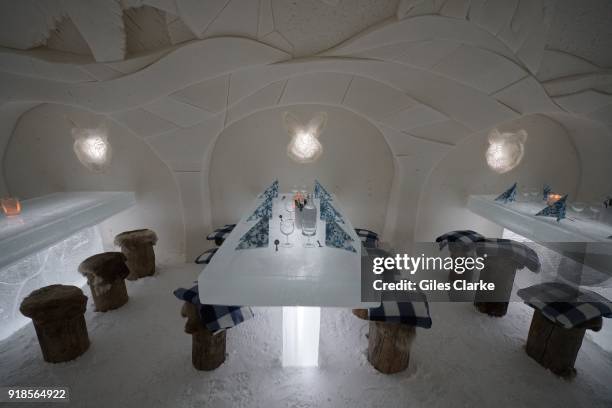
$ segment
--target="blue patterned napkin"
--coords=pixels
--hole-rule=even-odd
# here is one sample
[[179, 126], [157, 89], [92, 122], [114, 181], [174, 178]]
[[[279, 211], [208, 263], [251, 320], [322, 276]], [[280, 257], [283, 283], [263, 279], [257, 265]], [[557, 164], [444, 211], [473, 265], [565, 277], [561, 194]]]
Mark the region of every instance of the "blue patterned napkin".
[[326, 246], [331, 247], [342, 249], [352, 252], [356, 252], [355, 248], [350, 243], [354, 239], [344, 231], [336, 222], [332, 221], [328, 221], [326, 224], [326, 228], [325, 241]]
[[279, 184], [278, 180], [276, 180], [261, 194], [260, 194], [259, 198], [270, 199], [278, 197]]
[[316, 179], [315, 181], [314, 192], [315, 198], [320, 198], [318, 199], [330, 201], [332, 200], [332, 196], [327, 191]]
[[495, 201], [503, 202], [506, 203], [515, 201], [516, 195], [517, 185], [516, 181], [511, 187], [496, 198]]
[[344, 221], [340, 213], [332, 206], [331, 202], [327, 200], [322, 198], [320, 201], [320, 219], [329, 222], [338, 222], [344, 224]]
[[272, 209], [273, 201], [272, 203], [273, 198], [271, 197], [264, 200], [251, 215], [246, 221], [252, 221], [257, 219], [268, 218], [268, 219], [272, 218]]
[[236, 248], [236, 250], [248, 249], [266, 247], [268, 246], [269, 238], [269, 218], [261, 218], [254, 226], [241, 237], [238, 245]]
[[534, 215], [539, 216], [556, 217], [558, 223], [561, 219], [566, 218], [566, 202], [568, 195], [565, 195], [560, 199], [553, 203], [554, 204], [549, 205], [536, 214]]

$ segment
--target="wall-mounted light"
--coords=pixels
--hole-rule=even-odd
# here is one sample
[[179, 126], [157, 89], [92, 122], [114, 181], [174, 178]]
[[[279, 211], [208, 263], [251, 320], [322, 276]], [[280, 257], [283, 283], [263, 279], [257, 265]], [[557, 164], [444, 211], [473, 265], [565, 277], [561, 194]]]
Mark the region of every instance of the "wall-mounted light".
[[85, 129], [81, 128], [72, 128], [72, 134], [75, 140], [73, 146], [74, 152], [81, 163], [90, 170], [94, 172], [102, 172], [109, 166], [112, 155], [112, 150], [108, 138], [106, 130], [102, 128]]
[[497, 129], [493, 129], [489, 134], [489, 146], [485, 154], [488, 166], [498, 173], [503, 174], [515, 168], [521, 161], [524, 155], [524, 145], [528, 135], [525, 130], [519, 130], [515, 132], [508, 132], [502, 133]]
[[317, 160], [321, 155], [323, 151], [323, 147], [318, 138], [322, 132], [327, 122], [327, 114], [323, 112], [317, 113], [306, 126], [301, 125], [297, 117], [289, 112], [284, 112], [283, 117], [284, 125], [287, 131], [292, 137], [290, 142], [287, 147], [287, 152], [290, 158], [299, 163], [311, 163]]

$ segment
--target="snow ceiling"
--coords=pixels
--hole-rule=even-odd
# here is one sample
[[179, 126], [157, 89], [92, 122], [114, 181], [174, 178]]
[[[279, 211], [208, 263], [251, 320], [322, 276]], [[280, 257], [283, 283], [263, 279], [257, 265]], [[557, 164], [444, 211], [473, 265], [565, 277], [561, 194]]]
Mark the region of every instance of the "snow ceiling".
[[[207, 0], [24, 0], [0, 4], [0, 103], [0, 112], [24, 110], [41, 103], [71, 105], [104, 114], [145, 140], [174, 173], [182, 195], [201, 202], [184, 207], [185, 218], [202, 219], [201, 215], [187, 213], [207, 207], [208, 188], [205, 174], [213, 141], [230, 124], [257, 111], [285, 105], [313, 103], [343, 107], [370, 120], [386, 138], [402, 174], [411, 175], [401, 181], [395, 198], [414, 208], [428, 173], [454, 146], [472, 134], [527, 115], [535, 114], [576, 116], [612, 127], [612, 30], [612, 3], [605, 0], [578, 2], [567, 0], [349, 0]], [[390, 222], [414, 223], [405, 217]], [[203, 228], [211, 221], [204, 215]]]

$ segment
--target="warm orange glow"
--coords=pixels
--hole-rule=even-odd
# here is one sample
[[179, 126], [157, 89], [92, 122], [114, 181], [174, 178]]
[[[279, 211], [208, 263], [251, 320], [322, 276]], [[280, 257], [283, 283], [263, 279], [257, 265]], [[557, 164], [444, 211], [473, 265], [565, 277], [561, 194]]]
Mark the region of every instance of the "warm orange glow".
[[21, 213], [21, 204], [17, 198], [0, 198], [0, 203], [3, 213], [7, 216], [13, 216], [17, 215]]
[[562, 195], [553, 193], [549, 193], [548, 196], [547, 200], [547, 204], [550, 205], [554, 204], [554, 203], [562, 198]]

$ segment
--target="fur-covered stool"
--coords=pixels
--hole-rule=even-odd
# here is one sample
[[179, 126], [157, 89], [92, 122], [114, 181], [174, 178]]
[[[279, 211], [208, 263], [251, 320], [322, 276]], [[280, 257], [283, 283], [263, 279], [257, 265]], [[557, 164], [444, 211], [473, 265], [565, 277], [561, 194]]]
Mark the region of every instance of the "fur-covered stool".
[[130, 272], [127, 278], [129, 280], [134, 280], [148, 276], [152, 276], [155, 272], [155, 255], [153, 247], [157, 242], [158, 238], [154, 231], [147, 229], [140, 229], [138, 230], [128, 231], [121, 233], [116, 236], [114, 241], [115, 245], [120, 246], [122, 252], [127, 258], [127, 265]]
[[526, 353], [544, 367], [549, 369], [555, 374], [565, 377], [573, 377], [576, 372], [574, 365], [584, 337], [586, 330], [598, 331], [602, 328], [603, 322], [602, 317], [612, 318], [612, 302], [597, 293], [585, 290], [559, 282], [547, 282], [519, 290], [517, 294], [530, 306], [534, 308], [534, 312], [528, 336], [526, 347]]
[[124, 254], [120, 252], [106, 252], [91, 256], [81, 263], [78, 269], [80, 273], [86, 277], [91, 291], [97, 312], [104, 312], [121, 307], [128, 301], [128, 295], [125, 283], [125, 279], [129, 274], [129, 270], [125, 262], [126, 258]]
[[225, 361], [226, 341], [226, 330], [252, 318], [253, 314], [250, 307], [209, 305], [200, 303], [197, 285], [189, 289], [180, 288], [174, 291], [174, 295], [179, 299], [184, 301], [181, 311], [181, 315], [187, 318], [185, 332], [192, 335], [192, 364], [198, 370], [210, 371], [216, 369]]
[[57, 363], [72, 360], [84, 353], [90, 346], [84, 314], [86, 310], [87, 298], [78, 287], [63, 285], [51, 285], [36, 290], [29, 294], [22, 302], [20, 306], [20, 311], [23, 315], [32, 318], [44, 359], [46, 362]]
[[237, 224], [227, 224], [216, 229], [205, 238], [208, 240], [214, 241], [217, 246], [221, 246], [225, 240], [231, 233]]
[[495, 289], [491, 291], [480, 290], [475, 293], [474, 300], [474, 305], [480, 312], [496, 317], [501, 317], [506, 314], [514, 283], [516, 272], [521, 269], [526, 268], [535, 273], [540, 271], [540, 262], [537, 253], [525, 244], [507, 239], [496, 239], [488, 238], [476, 244], [476, 252], [479, 257], [485, 258], [484, 267], [480, 272], [480, 279], [486, 283], [495, 283]]
[[416, 336], [415, 327], [430, 328], [432, 324], [428, 305], [424, 294], [417, 294], [422, 299], [409, 302], [383, 301], [380, 307], [368, 309], [353, 309], [353, 314], [361, 319], [369, 320], [368, 349], [368, 360], [376, 370], [385, 374], [393, 374], [404, 370], [409, 366], [411, 344]]
[[379, 238], [379, 234], [370, 230], [361, 228], [354, 228], [357, 235], [362, 242], [362, 245], [367, 248], [378, 248], [380, 239]]
[[[470, 230], [459, 230], [446, 233], [436, 238], [436, 242], [439, 244], [439, 249], [443, 250], [447, 245], [452, 259], [465, 258], [475, 258], [476, 254], [475, 250], [477, 243], [482, 241], [486, 238], [477, 232]], [[460, 271], [459, 267], [449, 271], [448, 280], [451, 286], [449, 293], [449, 300], [457, 302], [469, 302], [473, 301], [473, 293], [466, 291], [459, 291], [454, 289], [454, 285], [456, 281], [472, 282], [474, 279], [474, 271], [475, 267], [465, 267], [461, 266], [465, 269]]]

